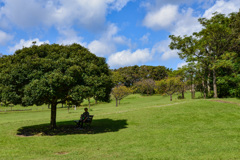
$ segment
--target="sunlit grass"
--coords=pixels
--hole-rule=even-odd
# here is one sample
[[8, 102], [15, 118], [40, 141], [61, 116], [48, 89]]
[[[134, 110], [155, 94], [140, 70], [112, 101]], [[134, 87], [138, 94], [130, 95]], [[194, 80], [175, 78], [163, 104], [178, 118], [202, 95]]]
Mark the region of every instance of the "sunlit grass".
[[[131, 95], [122, 100], [119, 107], [115, 107], [115, 102], [107, 103], [102, 103], [95, 105], [93, 99], [90, 114], [94, 114], [91, 133], [83, 132], [68, 134], [49, 136], [36, 135], [27, 137], [17, 136], [17, 131], [23, 127], [32, 127], [38, 125], [48, 124], [50, 120], [50, 110], [45, 106], [40, 106], [38, 110], [18, 112], [0, 112], [0, 159], [101, 159], [240, 159], [239, 153], [240, 133], [240, 116], [239, 107], [237, 104], [214, 102], [214, 101], [198, 99], [194, 100], [190, 99], [189, 92], [184, 100], [178, 100], [175, 95], [172, 102], [169, 101], [169, 96], [163, 96], [157, 95], [151, 96]], [[72, 120], [78, 119], [83, 110], [87, 105], [87, 101], [83, 106], [76, 109], [72, 108], [68, 114], [67, 108], [58, 108], [57, 115], [57, 120], [59, 127], [63, 124], [75, 125]], [[225, 100], [236, 101], [233, 99], [223, 99]]]

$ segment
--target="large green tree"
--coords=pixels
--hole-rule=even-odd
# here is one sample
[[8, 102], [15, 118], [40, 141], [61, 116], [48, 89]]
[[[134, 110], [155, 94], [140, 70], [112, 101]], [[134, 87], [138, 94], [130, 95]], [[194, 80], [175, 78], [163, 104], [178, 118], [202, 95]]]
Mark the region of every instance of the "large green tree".
[[[197, 71], [195, 76], [198, 80], [202, 81], [202, 88], [205, 97], [210, 94], [210, 88], [212, 88], [214, 93], [213, 98], [222, 97], [226, 96], [231, 95], [232, 92], [237, 92], [232, 89], [237, 87], [236, 83], [239, 79], [239, 64], [239, 57], [240, 39], [239, 35], [240, 31], [240, 12], [236, 13], [232, 13], [227, 16], [223, 14], [214, 13], [211, 19], [201, 18], [199, 19], [199, 23], [203, 26], [202, 31], [194, 33], [190, 36], [185, 36], [183, 37], [171, 35], [170, 37], [172, 41], [169, 48], [179, 50], [178, 55], [183, 59], [194, 64]], [[210, 80], [212, 83], [212, 87], [210, 87]], [[211, 79], [210, 74], [213, 74]]]
[[0, 68], [1, 100], [4, 101], [15, 104], [20, 104], [25, 106], [34, 105], [51, 104], [51, 128], [56, 128], [56, 116], [57, 104], [69, 101], [76, 105], [79, 105], [83, 99], [94, 96], [97, 96], [99, 100], [105, 101], [109, 101], [112, 84], [109, 68], [105, 61], [105, 58], [98, 57], [90, 52], [85, 48], [77, 44], [67, 45], [67, 46], [55, 44], [49, 45], [48, 43], [40, 46], [33, 45], [32, 47], [19, 50], [17, 50], [14, 55], [4, 56], [0, 59], [1, 63]]

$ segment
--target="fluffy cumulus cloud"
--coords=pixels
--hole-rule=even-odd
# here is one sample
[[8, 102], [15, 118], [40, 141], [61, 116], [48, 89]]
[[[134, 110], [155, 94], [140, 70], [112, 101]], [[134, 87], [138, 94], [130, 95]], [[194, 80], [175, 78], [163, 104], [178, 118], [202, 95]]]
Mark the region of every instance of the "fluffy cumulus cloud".
[[[25, 30], [32, 27], [54, 27], [58, 32], [57, 43], [64, 44], [80, 43], [82, 45], [89, 48], [92, 52], [100, 56], [108, 55], [116, 52], [116, 45], [129, 45], [130, 41], [126, 37], [117, 35], [118, 29], [116, 25], [106, 23], [106, 15], [111, 11], [119, 11], [131, 0], [47, 0], [49, 1], [41, 0], [29, 0], [26, 5], [26, 0], [2, 0], [2, 7], [0, 7], [0, 21], [8, 23], [14, 26], [20, 27]], [[83, 28], [93, 33], [103, 34], [99, 39], [93, 40], [87, 44], [84, 40], [79, 34], [76, 28]], [[10, 48], [10, 52], [14, 52], [15, 50], [21, 48], [21, 46], [30, 46], [25, 44], [29, 41], [22, 40], [13, 47]], [[3, 43], [4, 39], [7, 40], [7, 34], [4, 34], [4, 32], [0, 32], [0, 36], [6, 38], [1, 38], [0, 43], [1, 45]]]
[[123, 36], [119, 36], [117, 35], [118, 31], [118, 27], [114, 24], [109, 24], [107, 29], [102, 35], [100, 39], [96, 40], [93, 41], [89, 43], [87, 47], [90, 51], [98, 56], [107, 56], [115, 52], [116, 50], [116, 45], [124, 45], [131, 46], [131, 41], [125, 37]]
[[168, 46], [170, 43], [171, 42], [169, 38], [168, 40], [164, 40], [154, 45], [153, 50], [152, 48], [152, 53], [156, 54], [156, 53], [161, 55], [161, 59], [164, 60], [166, 60], [174, 58], [178, 58], [178, 55], [176, 50], [171, 50]]
[[[154, 30], [160, 30], [164, 29], [170, 32], [170, 34], [183, 36], [185, 35], [189, 36], [194, 32], [199, 32], [202, 28], [201, 24], [198, 23], [198, 18], [202, 17], [211, 18], [212, 14], [216, 12], [227, 14], [239, 11], [240, 5], [240, 0], [219, 0], [215, 1], [215, 4], [212, 0], [204, 1], [199, 1], [196, 3], [202, 3], [206, 6], [211, 5], [202, 15], [198, 12], [189, 7], [181, 8], [180, 10], [180, 4], [182, 3], [186, 4], [187, 2], [183, 0], [179, 1], [172, 0], [167, 2], [163, 0], [162, 2], [156, 0], [155, 6], [149, 3], [143, 3], [144, 6], [148, 11], [143, 21], [143, 25]], [[152, 52], [161, 54], [161, 60], [167, 60], [173, 58], [178, 58], [177, 52], [169, 49], [168, 45], [170, 44], [170, 40], [165, 40], [160, 42], [159, 42], [153, 47]]]
[[108, 4], [109, 3], [110, 3], [109, 7], [110, 9], [119, 11], [131, 0], [109, 0]]
[[181, 62], [183, 63], [178, 63], [177, 68], [183, 68], [181, 67], [185, 66], [189, 64], [186, 62]]
[[203, 17], [210, 18], [212, 17], [212, 13], [216, 12], [220, 13], [227, 14], [234, 12], [238, 12], [240, 7], [240, 1], [238, 0], [232, 0], [226, 1], [222, 0], [218, 0], [213, 6], [206, 10], [203, 16]]
[[187, 9], [183, 9], [179, 11], [179, 6], [177, 5], [166, 5], [156, 10], [155, 8], [151, 9], [150, 10], [146, 15], [143, 21], [144, 26], [145, 26], [154, 30], [159, 30], [163, 29], [168, 30], [171, 34], [178, 35], [188, 35], [201, 29], [201, 25], [198, 22], [199, 15], [198, 17], [193, 16], [193, 9], [189, 8]]
[[132, 53], [130, 50], [126, 50], [119, 52], [116, 53], [112, 55], [108, 58], [108, 64], [109, 64], [111, 68], [116, 68], [126, 66], [130, 66], [140, 64], [142, 64], [151, 60], [152, 60], [152, 56], [149, 50], [150, 49], [139, 49]]
[[58, 28], [58, 33], [59, 31], [60, 37], [58, 39], [57, 43], [65, 45], [69, 45], [75, 43], [81, 44], [81, 45], [86, 47], [86, 43], [83, 42], [83, 38], [78, 36], [76, 31], [70, 28], [60, 28], [62, 27]]
[[161, 29], [166, 28], [172, 25], [173, 22], [177, 19], [178, 15], [178, 6], [168, 4], [170, 5], [163, 6], [162, 8], [148, 12], [143, 21], [144, 26], [145, 26], [152, 29], [157, 30]]
[[45, 43], [46, 43], [50, 44], [49, 43], [48, 39], [47, 41], [41, 41], [37, 38], [28, 40], [21, 39], [19, 43], [18, 43], [14, 46], [13, 47], [9, 47], [9, 51], [10, 53], [14, 53], [16, 50], [21, 49], [24, 47], [31, 47], [33, 44], [33, 42], [36, 42], [35, 46], [36, 45], [41, 45]]
[[110, 43], [112, 44], [108, 44], [107, 41], [105, 41], [95, 40], [91, 42], [88, 46], [88, 47], [90, 51], [98, 56], [101, 56], [102, 57], [110, 54], [115, 52], [116, 48], [114, 44]]
[[177, 36], [180, 35], [180, 36], [187, 35], [189, 36], [190, 35], [194, 32], [197, 32], [201, 30], [202, 28], [201, 24], [198, 22], [198, 18], [200, 18], [201, 17], [197, 17], [193, 16], [193, 9], [189, 8], [186, 10], [182, 10], [181, 14], [180, 12], [179, 15], [179, 19], [175, 21], [175, 22], [174, 26], [170, 29], [170, 33]]
[[240, 1], [238, 0], [218, 0], [213, 3], [213, 0], [204, 1], [200, 0], [201, 1], [195, 1], [193, 0], [191, 3], [195, 2], [196, 3], [208, 5], [213, 5], [207, 9], [203, 14], [204, 15], [200, 15], [200, 13], [196, 14], [198, 12], [189, 7], [182, 9], [178, 9], [180, 8], [180, 4], [182, 3], [186, 4], [188, 2], [184, 0], [180, 1], [170, 0], [172, 1], [158, 1], [156, 0], [155, 4], [156, 6], [151, 5], [148, 3], [144, 3], [146, 8], [148, 8], [148, 11], [143, 21], [144, 26], [145, 26], [154, 30], [166, 29], [167, 30], [172, 34], [177, 35], [189, 35], [193, 33], [194, 32], [200, 31], [202, 27], [201, 26], [198, 21], [198, 18], [202, 17], [211, 18], [213, 13], [216, 12], [222, 13], [224, 14], [228, 14], [232, 12], [238, 12], [240, 7]]
[[55, 25], [60, 26], [67, 26], [72, 25], [75, 23], [88, 29], [96, 30], [100, 28], [104, 25], [105, 19], [106, 14], [108, 9], [116, 10], [120, 10], [127, 4], [129, 0], [90, 0], [92, 1], [86, 0], [48, 0], [47, 2], [44, 0], [31, 0], [27, 2], [27, 6], [25, 0], [3, 0], [4, 6], [0, 9], [0, 14], [7, 18], [10, 22], [18, 26], [23, 27], [31, 27], [40, 25], [49, 26]]
[[13, 39], [13, 36], [9, 34], [8, 34], [5, 32], [0, 30], [0, 45], [4, 45], [9, 41]]

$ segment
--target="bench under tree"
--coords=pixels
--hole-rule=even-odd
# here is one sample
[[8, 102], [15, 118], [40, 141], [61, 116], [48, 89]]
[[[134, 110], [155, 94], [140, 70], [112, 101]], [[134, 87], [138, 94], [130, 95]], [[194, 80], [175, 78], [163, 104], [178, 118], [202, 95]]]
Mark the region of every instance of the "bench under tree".
[[[88, 119], [84, 122], [83, 121], [83, 125], [85, 125], [85, 127], [90, 127], [90, 126], [92, 122], [93, 116], [95, 115], [89, 115]], [[80, 124], [81, 120], [74, 120], [75, 124], [76, 122], [77, 127], [80, 127]]]

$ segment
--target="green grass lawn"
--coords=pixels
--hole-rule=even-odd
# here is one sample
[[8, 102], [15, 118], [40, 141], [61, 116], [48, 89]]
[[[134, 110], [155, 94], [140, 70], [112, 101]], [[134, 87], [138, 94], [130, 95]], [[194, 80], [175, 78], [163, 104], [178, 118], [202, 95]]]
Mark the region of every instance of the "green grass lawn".
[[[120, 107], [115, 107], [115, 102], [107, 103], [103, 103], [91, 106], [90, 114], [95, 114], [90, 132], [77, 130], [73, 128], [74, 132], [56, 134], [51, 136], [38, 134], [34, 136], [21, 136], [17, 135], [20, 128], [31, 128], [48, 125], [50, 120], [50, 110], [45, 106], [38, 107], [38, 111], [34, 106], [32, 111], [10, 112], [0, 112], [0, 159], [45, 159], [43, 160], [54, 159], [124, 159], [205, 159], [240, 159], [240, 114], [239, 105], [240, 101], [235, 99], [228, 100], [235, 103], [223, 103], [209, 100], [198, 99], [194, 100], [190, 100], [190, 94], [187, 94], [185, 100], [178, 100], [175, 95], [172, 102], [169, 101], [169, 96], [151, 96], [131, 95], [122, 100]], [[83, 111], [83, 107], [78, 107], [77, 110], [71, 109], [69, 114], [66, 108], [58, 108], [57, 115], [57, 123], [59, 127], [66, 125], [71, 126], [75, 124], [71, 121], [78, 119]], [[229, 99], [223, 99], [225, 102]]]

